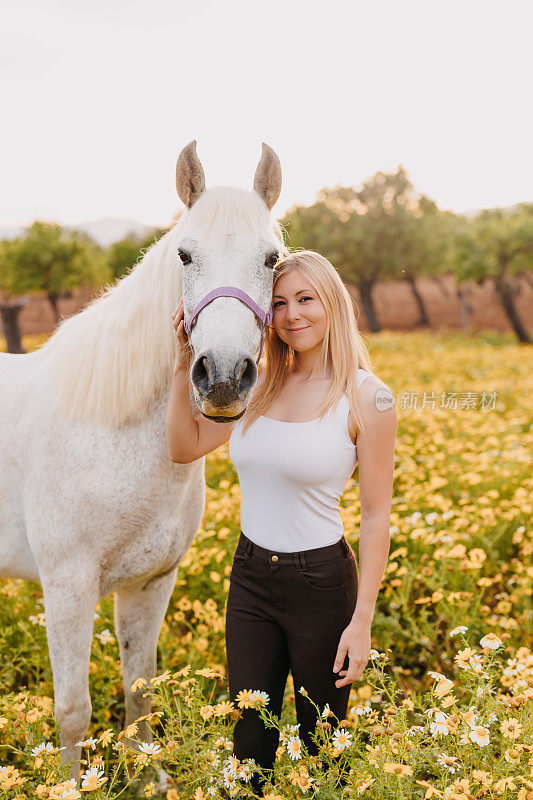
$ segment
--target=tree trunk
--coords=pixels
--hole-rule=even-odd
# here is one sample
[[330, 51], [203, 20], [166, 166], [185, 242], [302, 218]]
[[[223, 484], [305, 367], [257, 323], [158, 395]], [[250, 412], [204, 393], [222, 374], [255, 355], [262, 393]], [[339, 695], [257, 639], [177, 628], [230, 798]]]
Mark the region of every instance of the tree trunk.
[[461, 285], [458, 285], [456, 291], [460, 306], [461, 324], [461, 331], [466, 334], [470, 332], [470, 315], [472, 308], [468, 302], [465, 291], [462, 289]]
[[446, 299], [450, 299], [450, 293], [442, 277], [440, 276], [434, 276], [432, 279], [439, 287], [443, 295]]
[[532, 287], [533, 287], [533, 274], [527, 273], [526, 273], [521, 277]]
[[49, 292], [47, 296], [52, 306], [56, 327], [59, 323], [60, 319], [57, 302], [58, 303], [59, 294], [55, 292]]
[[418, 321], [414, 323], [419, 326], [429, 326], [429, 321], [424, 302], [419, 291], [414, 277], [409, 275], [405, 277], [405, 279], [409, 285], [416, 301], [419, 311], [420, 316]]
[[381, 328], [376, 314], [372, 296], [373, 281], [365, 281], [357, 284], [360, 293], [362, 306], [371, 332], [380, 332]]
[[5, 303], [0, 304], [0, 317], [5, 337], [6, 338], [7, 352], [14, 354], [22, 354], [26, 353], [22, 343], [20, 332], [18, 317], [20, 310], [29, 302], [25, 299], [16, 301], [13, 304]]
[[503, 274], [495, 278], [495, 287], [503, 308], [520, 342], [525, 343], [532, 343], [529, 335], [519, 316], [514, 303], [512, 287], [505, 279]]

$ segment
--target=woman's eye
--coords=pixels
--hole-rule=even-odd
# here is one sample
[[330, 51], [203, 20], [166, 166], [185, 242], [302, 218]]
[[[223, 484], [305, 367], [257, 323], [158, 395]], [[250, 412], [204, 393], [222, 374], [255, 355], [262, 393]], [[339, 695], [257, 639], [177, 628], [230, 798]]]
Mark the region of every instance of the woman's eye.
[[[273, 308], [276, 308], [279, 304], [283, 304], [283, 301], [278, 301], [273, 304]], [[314, 298], [310, 297], [306, 297], [308, 296], [300, 298], [299, 302], [302, 300], [311, 300]]]
[[178, 252], [179, 257], [183, 265], [186, 266], [192, 263], [192, 256], [188, 253], [187, 252], [180, 249]]
[[276, 264], [279, 259], [279, 253], [275, 252], [266, 257], [265, 262], [264, 262], [266, 267], [273, 268]]

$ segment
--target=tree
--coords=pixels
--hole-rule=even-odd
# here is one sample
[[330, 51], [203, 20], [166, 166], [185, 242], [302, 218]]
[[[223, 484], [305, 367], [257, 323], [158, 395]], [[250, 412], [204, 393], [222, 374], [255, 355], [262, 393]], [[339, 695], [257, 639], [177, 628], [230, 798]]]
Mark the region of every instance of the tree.
[[510, 211], [498, 208], [485, 210], [470, 221], [464, 220], [462, 227], [455, 236], [453, 257], [456, 267], [458, 281], [474, 280], [481, 284], [486, 280], [492, 280], [499, 300], [520, 342], [529, 344], [531, 340], [516, 308], [515, 299], [520, 290], [519, 286], [513, 284], [512, 277], [523, 276], [527, 278], [533, 267], [533, 203], [521, 203]]
[[421, 321], [427, 324], [427, 314], [415, 280], [421, 273], [440, 270], [443, 241], [438, 239], [440, 212], [433, 201], [415, 191], [403, 167], [399, 166], [395, 173], [378, 172], [364, 183], [359, 190], [352, 187], [339, 187], [321, 190], [315, 203], [309, 207], [298, 206], [289, 211], [282, 223], [287, 228], [290, 246], [317, 250], [337, 266], [343, 278], [356, 284], [360, 293], [362, 306], [371, 331], [375, 332], [380, 330], [372, 294], [376, 281], [395, 278], [408, 280], [420, 311]]
[[103, 252], [87, 235], [64, 230], [57, 224], [35, 221], [23, 236], [0, 242], [0, 291], [3, 295], [0, 313], [9, 353], [24, 353], [19, 328], [18, 315], [22, 307], [29, 302], [29, 298], [16, 296], [31, 293], [45, 293], [53, 308], [56, 324], [60, 322], [57, 301], [84, 282], [94, 286], [100, 286], [107, 282], [109, 274]]
[[422, 276], [432, 278], [446, 295], [441, 279], [448, 270], [447, 257], [450, 233], [455, 229], [455, 215], [451, 212], [440, 210], [433, 201], [422, 195], [418, 200], [415, 208], [410, 211], [405, 210], [399, 211], [400, 227], [397, 240], [398, 248], [398, 264], [400, 268], [400, 275], [409, 285], [419, 311], [418, 325], [428, 326], [430, 322], [424, 301], [416, 281]]
[[17, 294], [28, 292], [44, 293], [48, 298], [52, 306], [56, 324], [60, 321], [57, 300], [66, 292], [70, 292], [84, 282], [94, 286], [100, 286], [106, 282], [109, 276], [107, 265], [101, 249], [87, 236], [74, 231], [67, 231], [57, 224], [40, 221], [35, 221], [30, 227], [25, 235], [12, 241], [11, 259], [15, 290]]

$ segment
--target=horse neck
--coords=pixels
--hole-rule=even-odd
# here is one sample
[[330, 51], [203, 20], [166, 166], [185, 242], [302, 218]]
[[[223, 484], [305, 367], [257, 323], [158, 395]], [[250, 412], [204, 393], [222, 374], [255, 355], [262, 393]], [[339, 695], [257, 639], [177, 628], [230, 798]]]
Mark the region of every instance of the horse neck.
[[179, 301], [180, 275], [175, 250], [175, 227], [148, 250], [140, 262], [114, 286], [109, 288], [80, 313], [63, 321], [46, 345], [47, 361], [54, 374], [58, 407], [69, 419], [81, 421], [96, 421], [117, 427], [144, 419], [153, 412], [154, 405], [170, 387], [175, 350], [175, 336], [170, 315]]

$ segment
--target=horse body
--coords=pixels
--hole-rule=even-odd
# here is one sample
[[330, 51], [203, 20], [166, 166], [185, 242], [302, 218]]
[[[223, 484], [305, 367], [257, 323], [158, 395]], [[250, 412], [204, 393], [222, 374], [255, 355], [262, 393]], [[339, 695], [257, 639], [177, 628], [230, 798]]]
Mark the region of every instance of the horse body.
[[[187, 465], [169, 461], [165, 435], [166, 391], [151, 415], [134, 424], [111, 431], [95, 424], [70, 422], [57, 414], [50, 405], [53, 388], [42, 349], [25, 357], [0, 354], [0, 373], [3, 385], [9, 387], [0, 406], [0, 426], [3, 457], [0, 486], [0, 542], [1, 546], [0, 575], [39, 581], [40, 573], [55, 570], [62, 564], [99, 562], [99, 599], [126, 584], [145, 581], [179, 561], [189, 547], [200, 522], [205, 500], [203, 473], [204, 458]], [[83, 569], [74, 575], [79, 586], [83, 583]], [[58, 532], [68, 532], [64, 538]]]
[[[41, 570], [58, 570], [57, 555], [64, 548], [64, 562], [75, 560], [82, 564], [97, 563], [99, 596], [102, 597], [124, 585], [142, 581], [166, 569], [185, 553], [200, 523], [203, 506], [203, 458], [191, 464], [176, 464], [169, 461], [165, 435], [165, 396], [152, 414], [140, 422], [115, 431], [107, 431], [100, 426], [83, 423], [66, 423], [39, 407], [39, 417], [33, 414], [34, 430], [29, 431], [28, 451], [30, 467], [25, 478], [26, 490], [26, 521], [29, 543]], [[58, 530], [76, 532], [76, 548], [72, 548], [72, 534], [50, 548], [50, 542], [56, 539]], [[47, 531], [43, 530], [43, 510], [46, 510]]]
[[[273, 281], [264, 270], [265, 253], [276, 244], [283, 251], [282, 232], [270, 218], [270, 203], [280, 194], [263, 153], [252, 192], [224, 187], [206, 190], [194, 147], [189, 146], [179, 155], [177, 185], [188, 210], [172, 229], [153, 245], [131, 272], [76, 316], [63, 320], [50, 339], [38, 350], [26, 355], [0, 355], [0, 576], [39, 580], [43, 589], [47, 635], [54, 682], [55, 715], [60, 725], [63, 757], [71, 761], [71, 776], [79, 775], [80, 742], [89, 726], [91, 710], [88, 673], [95, 605], [104, 595], [115, 592], [115, 629], [119, 643], [126, 707], [126, 724], [149, 712], [149, 699], [129, 690], [135, 679], [155, 677], [157, 640], [180, 563], [200, 526], [205, 504], [205, 457], [182, 465], [169, 459], [166, 436], [166, 415], [175, 351], [175, 339], [170, 316], [181, 296], [190, 310], [212, 285], [233, 283], [263, 302]], [[256, 374], [253, 359], [260, 333], [253, 313], [234, 298], [220, 297], [203, 311], [188, 339], [196, 358], [196, 383], [191, 379], [190, 404], [224, 419], [231, 413], [243, 414]], [[176, 253], [184, 239], [195, 252], [195, 269], [186, 274]], [[149, 725], [142, 721], [137, 734], [146, 741], [152, 740]]]
[[[165, 421], [168, 392], [164, 393], [151, 414], [140, 421], [118, 429], [66, 420], [52, 408], [53, 384], [43, 349], [27, 356], [0, 356], [1, 385], [10, 386], [0, 410], [0, 451], [5, 454], [0, 475], [0, 575], [42, 581], [48, 639], [54, 679], [55, 713], [61, 724], [61, 738], [71, 759], [79, 758], [75, 743], [83, 738], [90, 720], [88, 672], [95, 603], [111, 592], [116, 592], [115, 625], [120, 647], [128, 720], [148, 713], [148, 702], [127, 690], [138, 676], [153, 677], [156, 673], [155, 650], [162, 620], [175, 582], [177, 567], [191, 544], [201, 522], [205, 502], [204, 457], [186, 465], [170, 462], [167, 451]], [[144, 739], [150, 739], [149, 727], [144, 726]]]

